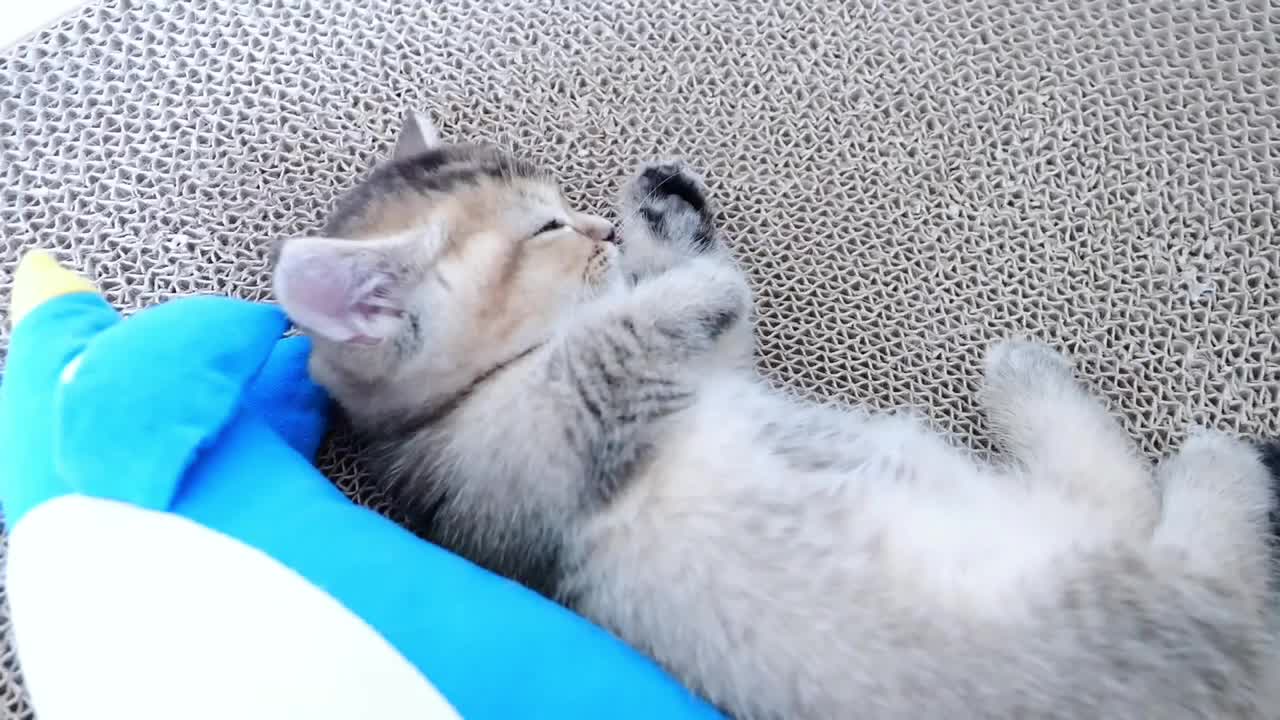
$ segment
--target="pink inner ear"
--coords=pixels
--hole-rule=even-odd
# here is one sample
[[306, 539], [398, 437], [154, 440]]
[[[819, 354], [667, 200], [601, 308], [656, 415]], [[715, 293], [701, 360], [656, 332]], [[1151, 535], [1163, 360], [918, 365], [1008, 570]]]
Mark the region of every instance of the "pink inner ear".
[[276, 274], [276, 293], [284, 308], [297, 324], [316, 334], [336, 342], [374, 343], [391, 335], [397, 330], [403, 311], [393, 293], [395, 280], [389, 273], [361, 267], [360, 258], [333, 252], [303, 252], [283, 253]]
[[312, 256], [299, 261], [289, 280], [292, 297], [295, 301], [308, 309], [308, 314], [313, 313], [328, 317], [336, 317], [342, 314], [348, 302], [349, 274], [343, 272], [329, 259], [316, 256]]

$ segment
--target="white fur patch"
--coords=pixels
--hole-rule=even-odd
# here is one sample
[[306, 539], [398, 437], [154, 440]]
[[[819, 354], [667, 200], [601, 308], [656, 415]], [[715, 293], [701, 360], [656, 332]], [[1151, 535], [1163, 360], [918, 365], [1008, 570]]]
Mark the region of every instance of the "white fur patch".
[[264, 719], [349, 720], [353, 718], [455, 719], [459, 716], [437, 690], [384, 639], [333, 598], [260, 551], [180, 517], [104, 500], [69, 495], [37, 506], [12, 531], [8, 576], [12, 613], [24, 675], [41, 720]]

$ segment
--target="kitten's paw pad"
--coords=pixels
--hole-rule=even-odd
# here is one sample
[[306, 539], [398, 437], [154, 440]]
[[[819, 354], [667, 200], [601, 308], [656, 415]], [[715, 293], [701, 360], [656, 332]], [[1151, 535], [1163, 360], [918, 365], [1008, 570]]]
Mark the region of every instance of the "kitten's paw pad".
[[987, 352], [985, 367], [986, 384], [990, 390], [1008, 390], [1017, 392], [1019, 388], [1034, 389], [1043, 387], [1046, 382], [1064, 379], [1071, 381], [1071, 366], [1063, 355], [1042, 342], [1020, 339], [1012, 339], [997, 342]]
[[686, 165], [677, 161], [672, 162], [655, 162], [644, 165], [632, 182], [632, 197], [638, 200], [668, 196], [673, 196], [681, 200], [696, 212], [705, 213], [709, 205], [702, 180]]
[[680, 162], [657, 162], [645, 165], [629, 183], [623, 194], [624, 221], [622, 234], [624, 243], [631, 241], [628, 235], [643, 233], [657, 242], [676, 247], [694, 254], [706, 251], [714, 246], [716, 239], [714, 213], [701, 180], [690, 168]]

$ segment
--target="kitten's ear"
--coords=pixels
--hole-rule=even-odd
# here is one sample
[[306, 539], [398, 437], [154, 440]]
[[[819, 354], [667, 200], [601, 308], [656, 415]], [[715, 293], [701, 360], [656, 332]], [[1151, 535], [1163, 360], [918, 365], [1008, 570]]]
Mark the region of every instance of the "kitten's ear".
[[404, 324], [405, 300], [409, 281], [407, 265], [396, 258], [396, 246], [386, 241], [355, 241], [326, 238], [300, 237], [284, 241], [278, 246], [273, 282], [275, 296], [287, 315], [298, 325], [314, 335], [334, 342], [372, 344], [396, 335]]
[[392, 160], [399, 160], [421, 154], [441, 144], [440, 136], [434, 124], [427, 115], [411, 110], [405, 114], [395, 147], [392, 154]]

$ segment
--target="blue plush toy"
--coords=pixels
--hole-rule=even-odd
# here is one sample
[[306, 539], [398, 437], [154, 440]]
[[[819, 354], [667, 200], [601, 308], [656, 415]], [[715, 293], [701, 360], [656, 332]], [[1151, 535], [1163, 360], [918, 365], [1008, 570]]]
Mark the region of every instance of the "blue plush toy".
[[154, 307], [124, 321], [86, 281], [39, 253], [26, 256], [15, 277], [11, 317], [14, 327], [0, 400], [0, 496], [11, 533], [8, 586], [20, 659], [40, 720], [219, 718], [392, 719], [399, 718], [708, 718], [716, 715], [647, 661], [600, 630], [542, 598], [426, 542], [343, 497], [310, 463], [324, 430], [327, 398], [305, 375], [306, 340], [281, 338], [289, 322], [275, 307], [222, 298], [189, 298]]

